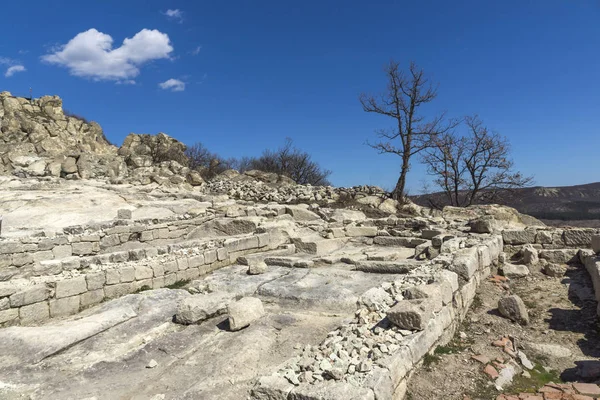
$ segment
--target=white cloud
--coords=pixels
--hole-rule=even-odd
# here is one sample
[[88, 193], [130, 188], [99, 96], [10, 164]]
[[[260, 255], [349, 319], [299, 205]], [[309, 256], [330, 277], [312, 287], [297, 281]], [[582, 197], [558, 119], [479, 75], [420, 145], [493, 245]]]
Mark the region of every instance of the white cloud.
[[16, 60], [6, 57], [0, 57], [0, 65], [8, 66], [8, 67], [4, 75], [6, 77], [10, 77], [14, 75], [15, 73], [27, 71], [25, 70], [27, 69]]
[[197, 46], [196, 48], [191, 51], [190, 50], [190, 54], [194, 55], [198, 55], [200, 52], [202, 48], [202, 46]]
[[167, 90], [170, 90], [174, 92], [184, 91], [186, 86], [184, 82], [180, 80], [171, 78], [164, 82], [158, 84], [161, 89]]
[[167, 11], [162, 14], [166, 15], [169, 19], [174, 20], [179, 23], [183, 23], [183, 13], [181, 10], [177, 9], [168, 9]]
[[168, 35], [157, 30], [143, 29], [131, 38], [126, 38], [121, 46], [113, 49], [113, 40], [111, 36], [94, 29], [89, 30], [78, 34], [66, 44], [54, 50], [53, 54], [42, 56], [43, 61], [68, 68], [72, 75], [89, 78], [96, 80], [130, 81], [140, 74], [140, 66], [153, 60], [168, 58], [173, 49]]
[[11, 66], [6, 70], [5, 75], [5, 77], [10, 77], [14, 75], [15, 73], [22, 72], [26, 71], [26, 68], [22, 65], [13, 65], [15, 66]]
[[0, 57], [0, 65], [14, 65], [16, 62], [17, 61], [10, 58], [4, 57]]

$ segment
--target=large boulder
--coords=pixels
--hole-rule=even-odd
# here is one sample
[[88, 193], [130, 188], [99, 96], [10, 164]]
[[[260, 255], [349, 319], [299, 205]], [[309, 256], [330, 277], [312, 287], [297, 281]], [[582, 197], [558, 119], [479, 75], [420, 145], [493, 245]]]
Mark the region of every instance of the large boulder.
[[505, 317], [522, 325], [527, 325], [529, 322], [529, 317], [527, 309], [524, 303], [520, 297], [516, 295], [511, 295], [500, 299], [498, 303], [498, 309], [501, 315]]
[[239, 330], [248, 326], [256, 320], [262, 317], [265, 313], [261, 300], [253, 297], [246, 297], [230, 304], [227, 309], [229, 317], [229, 326], [230, 330], [235, 331]]
[[215, 316], [223, 314], [227, 311], [227, 307], [230, 301], [234, 298], [233, 294], [226, 292], [214, 292], [208, 294], [196, 295], [185, 298], [179, 303], [175, 316], [175, 322], [186, 325], [195, 324]]

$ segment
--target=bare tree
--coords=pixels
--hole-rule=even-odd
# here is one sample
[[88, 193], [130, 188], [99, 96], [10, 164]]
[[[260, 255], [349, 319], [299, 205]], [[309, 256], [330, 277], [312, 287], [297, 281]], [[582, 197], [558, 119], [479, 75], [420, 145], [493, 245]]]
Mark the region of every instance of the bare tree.
[[427, 167], [428, 173], [434, 177], [434, 183], [439, 186], [446, 198], [446, 203], [456, 206], [467, 206], [476, 203], [497, 201], [501, 195], [512, 189], [530, 186], [533, 182], [533, 178], [524, 176], [519, 172], [513, 172], [514, 163], [510, 158], [510, 144], [506, 138], [488, 130], [477, 116], [465, 117], [465, 122], [467, 129], [467, 136], [459, 136], [452, 132], [441, 135], [432, 140], [432, 144], [425, 152], [422, 157], [422, 161]]
[[236, 168], [235, 167], [238, 161], [235, 159], [225, 159], [217, 154], [210, 151], [200, 142], [197, 142], [186, 149], [185, 154], [189, 160], [188, 163], [189, 168], [197, 171], [206, 179], [212, 179], [212, 178], [228, 169]]
[[259, 170], [266, 172], [271, 172], [287, 176], [299, 184], [324, 185], [328, 185], [331, 183], [326, 179], [331, 173], [331, 171], [321, 168], [319, 164], [312, 160], [309, 154], [294, 147], [292, 139], [286, 138], [284, 145], [275, 151], [271, 150], [265, 150], [261, 156], [250, 160], [246, 167]]
[[437, 89], [433, 87], [425, 75], [424, 71], [411, 62], [408, 73], [401, 70], [398, 62], [392, 60], [384, 69], [387, 79], [387, 89], [383, 94], [376, 96], [362, 94], [359, 98], [364, 111], [379, 114], [392, 118], [395, 122], [393, 128], [387, 130], [383, 129], [375, 131], [380, 141], [373, 143], [367, 142], [368, 145], [377, 150], [380, 154], [387, 153], [394, 154], [402, 158], [401, 164], [400, 175], [392, 193], [394, 199], [402, 199], [405, 194], [406, 177], [410, 169], [410, 161], [413, 156], [430, 147], [433, 138], [446, 132], [456, 125], [454, 122], [444, 123], [444, 113], [428, 120], [418, 112], [420, 107], [434, 100], [437, 95]]

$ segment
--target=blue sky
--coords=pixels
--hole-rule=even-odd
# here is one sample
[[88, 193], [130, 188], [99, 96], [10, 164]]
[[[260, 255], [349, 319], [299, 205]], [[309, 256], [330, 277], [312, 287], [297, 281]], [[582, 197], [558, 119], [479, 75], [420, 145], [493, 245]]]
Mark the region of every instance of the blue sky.
[[[362, 92], [380, 92], [385, 84], [382, 67], [392, 57], [407, 66], [412, 59], [439, 85], [438, 98], [426, 110], [427, 114], [445, 111], [453, 118], [478, 113], [487, 126], [510, 138], [516, 168], [534, 176], [537, 184], [552, 186], [600, 181], [600, 4], [597, 0], [417, 1], [230, 1], [226, 2], [156, 1], [32, 1], [7, 3], [2, 5], [4, 39], [0, 43], [0, 89], [27, 96], [31, 86], [35, 97], [55, 93], [63, 98], [65, 108], [100, 123], [109, 139], [119, 145], [128, 133], [166, 133], [188, 144], [198, 141], [225, 157], [261, 154], [262, 149], [279, 147], [287, 136], [324, 167], [333, 171], [331, 181], [338, 186], [373, 184], [392, 189], [398, 175], [399, 158], [378, 154], [364, 143], [374, 137], [374, 129], [390, 127], [390, 121], [363, 112], [357, 97]], [[427, 174], [415, 158], [408, 183], [410, 193], [418, 193]]]

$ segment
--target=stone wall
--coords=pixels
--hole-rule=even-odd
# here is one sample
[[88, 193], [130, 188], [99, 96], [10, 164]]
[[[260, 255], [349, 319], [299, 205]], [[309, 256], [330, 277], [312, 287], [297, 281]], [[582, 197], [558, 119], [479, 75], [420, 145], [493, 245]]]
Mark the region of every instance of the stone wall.
[[[427, 354], [438, 346], [449, 342], [460, 322], [465, 316], [474, 298], [480, 282], [487, 277], [503, 248], [502, 236], [482, 235], [469, 241], [469, 245], [452, 254], [448, 253], [440, 257], [442, 263], [447, 262], [442, 270], [436, 274], [435, 282], [414, 287], [414, 293], [430, 293], [420, 300], [402, 300], [387, 311], [388, 318], [392, 319], [391, 314], [401, 312], [397, 308], [408, 310], [421, 321], [422, 325], [417, 331], [390, 345], [389, 336], [382, 337], [383, 343], [395, 349], [388, 354], [382, 353], [366, 375], [362, 369], [357, 376], [362, 381], [352, 383], [344, 377], [338, 380], [292, 385], [281, 371], [269, 376], [265, 376], [260, 379], [252, 394], [255, 399], [289, 400], [299, 398], [339, 398], [371, 400], [380, 399], [404, 399], [408, 379]], [[373, 318], [361, 312], [357, 312], [357, 321], [341, 327], [329, 334], [327, 339], [317, 348], [327, 352], [330, 346], [338, 346], [344, 343], [343, 337], [349, 332], [365, 330], [370, 334], [360, 336], [366, 349], [375, 348], [374, 343], [378, 343], [378, 334], [386, 335], [387, 329], [370, 329], [364, 321], [380, 321], [381, 317], [379, 311], [373, 311]], [[388, 283], [379, 288], [379, 292], [389, 292], [394, 286]], [[297, 363], [301, 356], [290, 359], [292, 364]], [[410, 304], [421, 304], [411, 309]], [[294, 370], [297, 365], [285, 368]], [[367, 353], [363, 354], [367, 362]]]
[[[59, 275], [48, 275], [26, 279], [16, 279], [9, 282], [0, 283], [0, 326], [37, 324], [51, 318], [75, 314], [85, 308], [109, 299], [115, 298], [144, 289], [156, 289], [197, 278], [214, 270], [233, 263], [242, 255], [269, 250], [272, 242], [270, 233], [267, 232], [232, 238], [202, 242], [196, 241], [189, 243], [187, 248], [180, 245], [171, 245], [154, 248], [116, 252], [106, 256], [82, 258], [70, 257], [46, 264], [49, 273], [52, 265], [63, 273]], [[65, 275], [65, 267], [73, 268]], [[82, 268], [82, 259], [86, 265]]]
[[520, 230], [503, 230], [502, 235], [504, 242], [504, 251], [511, 257], [519, 253], [524, 245], [531, 245], [538, 250], [540, 258], [555, 263], [566, 263], [579, 261], [577, 254], [580, 248], [590, 248], [593, 235], [600, 233], [600, 229], [588, 228], [529, 228]]
[[600, 317], [600, 235], [596, 235], [592, 237], [592, 250], [584, 251], [583, 249], [580, 253], [580, 257], [586, 269], [590, 275], [594, 288], [596, 301], [598, 302], [598, 307], [597, 312]]

